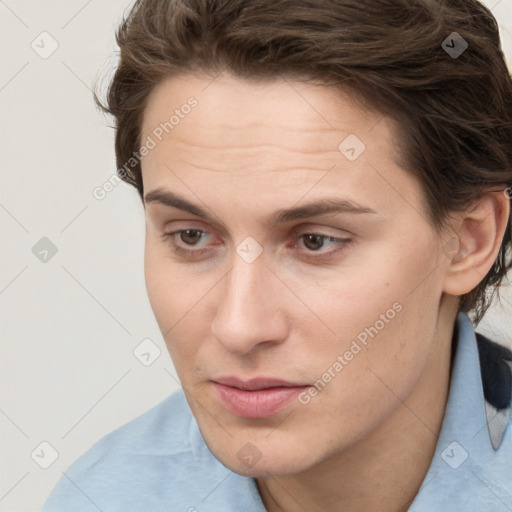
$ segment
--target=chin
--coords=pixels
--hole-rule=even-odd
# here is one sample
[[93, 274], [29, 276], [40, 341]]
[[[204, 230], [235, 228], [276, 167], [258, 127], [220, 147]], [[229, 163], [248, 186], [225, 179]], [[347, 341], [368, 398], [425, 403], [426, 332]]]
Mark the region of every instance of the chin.
[[303, 442], [280, 442], [277, 435], [273, 443], [263, 439], [258, 440], [247, 438], [239, 442], [231, 439], [228, 445], [207, 442], [208, 447], [215, 457], [227, 468], [240, 475], [254, 478], [261, 477], [273, 477], [289, 475], [299, 473], [308, 469], [320, 462], [321, 456], [316, 450], [310, 448], [305, 450]]
[[223, 460], [219, 458], [220, 462], [225, 466], [234, 472], [240, 475], [253, 478], [268, 477], [276, 477], [296, 474], [308, 469], [309, 465], [305, 464], [303, 467], [297, 460], [282, 459], [280, 455], [277, 454], [273, 456], [274, 460], [262, 458], [253, 466], [249, 467], [236, 459]]

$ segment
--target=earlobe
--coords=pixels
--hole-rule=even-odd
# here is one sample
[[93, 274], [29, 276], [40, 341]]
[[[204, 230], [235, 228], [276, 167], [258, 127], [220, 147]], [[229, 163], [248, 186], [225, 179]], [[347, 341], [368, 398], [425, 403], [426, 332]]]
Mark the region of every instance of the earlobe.
[[510, 215], [510, 202], [506, 194], [502, 192], [488, 192], [483, 195], [467, 210], [459, 215], [456, 227], [452, 227], [452, 236], [443, 248], [444, 255], [449, 261], [445, 277], [443, 292], [452, 295], [459, 296], [470, 292], [482, 281], [492, 267], [498, 255]]

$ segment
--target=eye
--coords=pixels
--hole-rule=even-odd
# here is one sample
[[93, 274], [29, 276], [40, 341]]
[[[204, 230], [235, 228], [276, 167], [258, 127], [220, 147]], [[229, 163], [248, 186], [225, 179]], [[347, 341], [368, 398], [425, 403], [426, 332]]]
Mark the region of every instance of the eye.
[[333, 236], [319, 233], [303, 233], [298, 235], [298, 242], [295, 246], [295, 249], [305, 257], [321, 259], [319, 258], [328, 258], [341, 251], [347, 247], [351, 243], [351, 239], [334, 237]]
[[195, 246], [205, 235], [205, 232], [197, 229], [188, 229], [184, 230], [178, 231], [173, 234], [178, 235], [180, 240], [187, 245]]
[[203, 230], [191, 228], [165, 233], [161, 236], [171, 247], [174, 252], [184, 257], [192, 258], [199, 257], [206, 253], [210, 250], [207, 246], [208, 239], [211, 235]]
[[335, 238], [317, 234], [304, 234], [301, 238], [305, 247], [309, 250], [313, 251], [317, 251], [323, 248], [326, 242], [334, 242], [338, 241]]

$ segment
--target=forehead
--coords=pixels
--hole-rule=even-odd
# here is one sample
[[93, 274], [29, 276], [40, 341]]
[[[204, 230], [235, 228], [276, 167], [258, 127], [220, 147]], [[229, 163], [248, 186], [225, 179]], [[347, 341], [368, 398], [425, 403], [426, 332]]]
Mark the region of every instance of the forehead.
[[[172, 115], [192, 97], [198, 102], [188, 117], [187, 123], [180, 116], [180, 122], [172, 127], [172, 138], [194, 138], [199, 144], [204, 138], [211, 144], [223, 145], [246, 141], [249, 136], [264, 140], [285, 142], [292, 148], [301, 148], [304, 144], [311, 145], [320, 150], [333, 149], [333, 143], [338, 142], [343, 135], [356, 134], [362, 139], [368, 138], [378, 123], [382, 140], [392, 136], [393, 128], [391, 120], [356, 103], [350, 96], [330, 87], [283, 79], [268, 81], [248, 81], [225, 74], [213, 78], [188, 75], [169, 78], [160, 83], [151, 93], [145, 108], [142, 130], [143, 137], [153, 132], [156, 127], [169, 121]], [[224, 137], [226, 132], [230, 132], [230, 140], [226, 141]], [[313, 134], [322, 136], [313, 141]], [[212, 131], [212, 125], [218, 129]]]
[[148, 100], [144, 114], [141, 141], [153, 138], [156, 145], [142, 161], [144, 191], [160, 187], [178, 187], [191, 198], [191, 192], [206, 198], [233, 198], [233, 194], [258, 195], [263, 207], [267, 198], [271, 202], [279, 192], [282, 202], [295, 201], [312, 186], [308, 196], [311, 200], [327, 192], [339, 191], [350, 194], [374, 198], [377, 204], [387, 203], [397, 211], [397, 196], [421, 204], [420, 189], [416, 180], [397, 165], [394, 156], [397, 128], [391, 119], [379, 113], [364, 108], [349, 96], [333, 88], [284, 79], [262, 82], [247, 81], [224, 74], [215, 78], [186, 75], [166, 79], [154, 89]]

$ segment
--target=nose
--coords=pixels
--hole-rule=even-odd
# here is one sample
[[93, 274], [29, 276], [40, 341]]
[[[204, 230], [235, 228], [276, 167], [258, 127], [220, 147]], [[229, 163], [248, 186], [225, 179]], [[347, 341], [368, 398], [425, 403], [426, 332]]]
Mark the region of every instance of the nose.
[[225, 349], [233, 353], [246, 354], [258, 346], [279, 344], [285, 340], [288, 334], [288, 326], [283, 309], [284, 305], [279, 300], [281, 283], [266, 266], [262, 256], [250, 264], [235, 255], [233, 267], [225, 278], [224, 284], [219, 286], [220, 292], [216, 314], [211, 326], [212, 334]]

